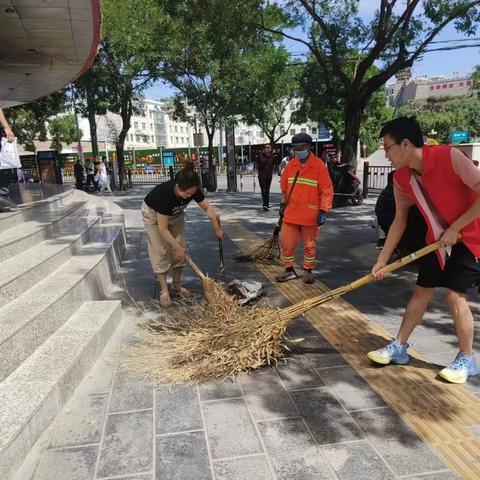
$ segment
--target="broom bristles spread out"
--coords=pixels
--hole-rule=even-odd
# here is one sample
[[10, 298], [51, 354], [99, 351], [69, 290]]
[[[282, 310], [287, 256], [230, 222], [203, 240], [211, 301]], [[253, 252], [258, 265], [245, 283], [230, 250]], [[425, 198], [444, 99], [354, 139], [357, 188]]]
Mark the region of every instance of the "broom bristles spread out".
[[240, 306], [230, 297], [230, 303], [215, 304], [192, 299], [178, 307], [175, 317], [162, 316], [155, 322], [143, 324], [139, 332], [139, 342], [124, 348], [120, 365], [122, 369], [145, 377], [157, 384], [172, 383], [199, 383], [213, 379], [227, 378], [267, 365], [271, 365], [280, 359], [284, 359], [284, 333], [289, 322], [311, 308], [332, 298], [323, 295], [283, 309], [253, 305]]
[[238, 257], [242, 260], [260, 261], [258, 262], [266, 261], [279, 260], [281, 256], [279, 241], [279, 236], [277, 232], [274, 232], [266, 242], [258, 247], [247, 253]]

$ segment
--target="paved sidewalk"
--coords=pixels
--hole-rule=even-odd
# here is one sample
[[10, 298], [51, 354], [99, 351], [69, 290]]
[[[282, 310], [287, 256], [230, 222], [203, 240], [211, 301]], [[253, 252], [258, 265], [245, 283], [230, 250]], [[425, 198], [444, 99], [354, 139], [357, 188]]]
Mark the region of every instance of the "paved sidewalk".
[[[171, 387], [155, 388], [140, 379], [117, 372], [115, 354], [122, 343], [132, 341], [136, 311], [126, 308], [126, 319], [105, 352], [25, 463], [15, 480], [82, 480], [86, 479], [185, 480], [243, 480], [377, 479], [415, 478], [445, 480], [457, 478], [440, 459], [390, 408], [305, 319], [296, 320], [287, 331], [292, 338], [304, 339], [293, 352], [291, 363], [242, 376], [236, 380], [218, 381], [196, 387]], [[320, 239], [317, 278], [331, 288], [347, 283], [367, 273], [375, 258], [375, 232], [370, 226], [373, 207], [371, 201], [363, 206], [337, 209], [330, 214]], [[153, 285], [139, 209], [144, 196], [150, 187], [137, 187], [134, 191], [112, 199], [125, 209], [129, 247], [124, 267], [126, 284], [131, 296], [138, 301], [147, 301], [153, 293]], [[413, 283], [413, 268], [378, 284], [369, 285], [345, 298], [373, 320], [392, 331], [396, 329]], [[454, 349], [451, 323], [440, 296], [414, 340], [415, 349], [433, 361], [448, 361]], [[208, 198], [252, 231], [267, 238], [276, 222], [278, 211], [261, 212], [260, 193], [219, 193]], [[218, 254], [217, 243], [207, 218], [194, 206], [187, 209], [189, 248], [191, 255], [201, 268], [213, 277], [218, 277]], [[253, 264], [236, 262], [237, 246], [229, 239], [225, 239], [226, 272], [223, 279], [257, 279], [264, 283], [268, 300], [279, 307], [288, 303], [279, 291]], [[187, 270], [184, 285], [200, 292], [200, 282]], [[271, 200], [278, 203], [280, 195], [274, 193]]]

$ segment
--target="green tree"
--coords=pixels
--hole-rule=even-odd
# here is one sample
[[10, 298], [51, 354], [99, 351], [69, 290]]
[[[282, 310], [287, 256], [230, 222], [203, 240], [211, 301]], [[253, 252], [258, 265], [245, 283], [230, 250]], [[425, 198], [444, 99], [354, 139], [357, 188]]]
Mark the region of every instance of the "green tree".
[[[245, 74], [239, 78], [239, 87], [235, 97], [241, 100], [238, 106], [238, 111], [245, 122], [251, 125], [258, 125], [269, 140], [272, 146], [287, 134], [293, 121], [293, 114], [290, 118], [289, 124], [284, 123], [284, 117], [288, 107], [298, 94], [300, 84], [299, 82], [303, 66], [297, 63], [292, 62], [291, 55], [283, 46], [267, 45], [263, 48], [257, 49], [243, 56]], [[283, 124], [283, 132], [278, 128]]]
[[170, 28], [170, 18], [165, 13], [162, 5], [154, 0], [141, 0], [134, 2], [126, 0], [103, 0], [103, 28], [104, 38], [102, 42], [99, 61], [102, 65], [103, 85], [107, 102], [105, 106], [109, 111], [119, 114], [122, 120], [122, 125], [115, 144], [119, 171], [119, 185], [123, 188], [125, 175], [124, 146], [127, 133], [131, 126], [131, 117], [143, 91], [159, 76], [159, 68], [164, 56], [164, 51], [169, 44]]
[[63, 143], [68, 145], [81, 140], [82, 136], [82, 130], [77, 135], [76, 123], [74, 114], [68, 114], [66, 115], [60, 115], [53, 118], [48, 122], [48, 128], [51, 138], [51, 148], [60, 152], [63, 150]]
[[398, 112], [398, 115], [415, 116], [421, 126], [424, 133], [428, 136], [433, 131], [437, 133], [432, 136], [441, 143], [450, 143], [450, 133], [455, 130], [467, 130], [472, 136], [476, 136], [480, 134], [480, 99], [475, 95], [470, 95], [456, 98], [447, 97], [439, 98], [434, 97], [421, 101], [412, 101], [401, 107]]
[[[254, 35], [244, 26], [251, 22], [252, 10], [232, 2], [221, 0], [180, 0], [171, 3], [169, 13], [176, 22], [173, 35], [170, 39], [170, 51], [162, 66], [162, 76], [180, 92], [177, 97], [178, 115], [184, 115], [188, 110], [187, 105], [195, 108], [196, 115], [204, 127], [208, 139], [209, 162], [207, 190], [216, 190], [216, 180], [213, 161], [213, 136], [219, 125], [231, 122], [232, 117], [244, 111], [240, 103], [244, 102], [242, 82], [248, 78], [249, 68], [248, 60], [255, 51], [269, 44], [271, 35]], [[261, 2], [253, 2], [256, 9]], [[277, 19], [271, 18], [269, 24]]]
[[[287, 0], [285, 10], [307, 32], [308, 38], [304, 39], [270, 27], [262, 22], [262, 5], [258, 10], [259, 21], [257, 28], [281, 34], [306, 46], [323, 72], [326, 95], [344, 98], [343, 117], [344, 131], [342, 151], [344, 161], [353, 162], [356, 156], [356, 150], [363, 114], [372, 95], [399, 71], [411, 67], [418, 58], [426, 53], [430, 44], [446, 26], [453, 23], [456, 29], [468, 35], [476, 32], [480, 0], [410, 0], [404, 3], [393, 0], [377, 0], [378, 8], [372, 20], [366, 20], [359, 15], [359, 0]], [[378, 72], [370, 77], [369, 73], [373, 65], [378, 65]], [[250, 0], [238, 1], [246, 6], [253, 8]]]
[[[309, 119], [325, 124], [332, 132], [334, 142], [339, 145], [345, 137], [345, 122], [344, 116], [346, 100], [340, 91], [329, 90], [325, 72], [314, 59], [310, 58], [302, 76], [299, 96], [302, 98], [302, 104], [296, 115], [296, 120], [300, 122]], [[388, 106], [386, 91], [382, 88], [372, 94], [362, 114], [358, 138], [361, 144], [367, 145], [367, 153], [371, 153], [378, 149], [378, 134], [383, 124], [392, 118], [393, 109]], [[378, 68], [373, 65], [368, 73], [370, 77], [378, 73]], [[350, 62], [350, 71], [354, 70], [355, 62]]]
[[94, 61], [88, 71], [85, 73], [73, 84], [72, 97], [73, 104], [75, 111], [88, 118], [93, 157], [99, 159], [99, 153], [96, 115], [105, 115], [108, 104], [108, 92], [106, 86], [108, 80], [107, 71], [103, 63], [104, 57], [102, 54], [102, 49], [100, 49]]
[[47, 123], [50, 118], [69, 110], [69, 104], [67, 96], [64, 90], [62, 90], [42, 99], [12, 108], [4, 111], [15, 133], [18, 143], [22, 145], [27, 151], [36, 152], [35, 141], [46, 141], [48, 132], [47, 129]]

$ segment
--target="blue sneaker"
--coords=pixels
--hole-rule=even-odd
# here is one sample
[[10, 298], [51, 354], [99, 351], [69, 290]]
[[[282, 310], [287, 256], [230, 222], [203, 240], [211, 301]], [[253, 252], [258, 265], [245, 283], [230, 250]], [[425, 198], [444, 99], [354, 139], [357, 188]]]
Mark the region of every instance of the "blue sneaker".
[[409, 346], [408, 342], [407, 344], [400, 345], [394, 337], [391, 342], [386, 346], [381, 349], [374, 351], [369, 352], [367, 355], [368, 358], [374, 362], [379, 364], [386, 365], [390, 363], [399, 364], [403, 365], [409, 363], [409, 356], [407, 352]]
[[469, 376], [479, 375], [480, 371], [476, 364], [475, 353], [470, 358], [465, 352], [459, 352], [453, 362], [447, 367], [440, 371], [439, 376], [449, 382], [454, 383], [465, 383]]

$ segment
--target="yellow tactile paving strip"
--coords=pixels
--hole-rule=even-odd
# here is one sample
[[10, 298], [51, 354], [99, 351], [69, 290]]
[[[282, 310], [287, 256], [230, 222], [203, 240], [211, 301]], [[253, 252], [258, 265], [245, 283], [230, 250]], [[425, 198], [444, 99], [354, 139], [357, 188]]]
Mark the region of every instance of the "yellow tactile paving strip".
[[[476, 480], [480, 479], [480, 439], [470, 430], [471, 426], [480, 424], [480, 402], [475, 395], [463, 386], [443, 383], [435, 378], [438, 372], [436, 367], [432, 367], [422, 356], [410, 349], [409, 353], [414, 359], [406, 366], [391, 368], [375, 368], [366, 358], [366, 352], [372, 349], [379, 348], [390, 335], [387, 331], [342, 299], [337, 299], [307, 312], [306, 316], [331, 345], [335, 347], [356, 371], [404, 420], [422, 439], [440, 454], [447, 465], [462, 478]], [[248, 252], [265, 241], [249, 231], [238, 222], [225, 215], [222, 219], [222, 227], [226, 233], [243, 252]], [[275, 284], [290, 301], [295, 302], [324, 293], [328, 289], [318, 281], [313, 285], [306, 285], [299, 281]], [[274, 283], [274, 276], [282, 271], [282, 267], [257, 263], [258, 268]]]

